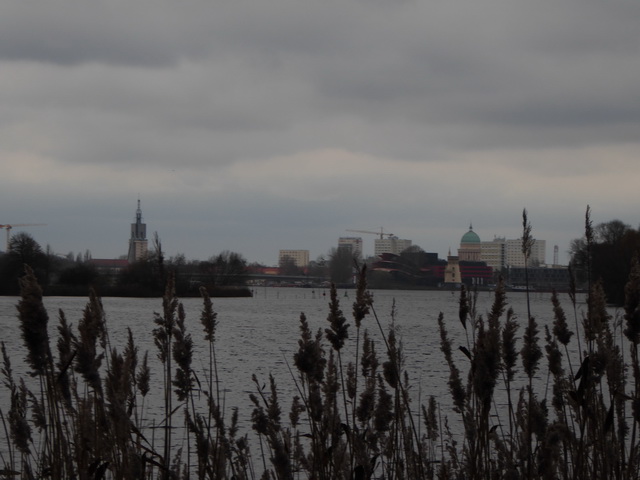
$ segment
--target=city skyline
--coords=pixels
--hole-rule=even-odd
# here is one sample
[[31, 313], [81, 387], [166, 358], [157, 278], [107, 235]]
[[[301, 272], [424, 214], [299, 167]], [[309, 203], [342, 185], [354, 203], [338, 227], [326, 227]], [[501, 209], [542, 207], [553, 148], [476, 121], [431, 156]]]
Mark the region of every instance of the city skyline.
[[[47, 225], [24, 229], [42, 245], [62, 254], [90, 249], [94, 257], [115, 258], [127, 254], [129, 225], [140, 197], [149, 238], [157, 231], [168, 257], [181, 253], [192, 259], [205, 259], [224, 250], [237, 251], [256, 263], [276, 264], [279, 249], [310, 249], [311, 259], [325, 253], [350, 229], [388, 231], [442, 257], [455, 248], [470, 221], [482, 239], [520, 237], [523, 209], [527, 208], [534, 236], [547, 241], [547, 260], [556, 244], [563, 265], [571, 240], [583, 237], [585, 208], [591, 207], [593, 224], [619, 219], [634, 228], [639, 227], [640, 127], [639, 2], [590, 0], [515, 2], [503, 0], [444, 2], [373, 0], [246, 0], [219, 2], [153, 0], [98, 2], [51, 1], [37, 5], [19, 0], [5, 0], [0, 19], [0, 224], [35, 223]], [[364, 252], [373, 252], [373, 234], [363, 237]]]
[[[249, 263], [258, 263], [270, 266], [277, 266], [284, 255], [291, 256], [290, 251], [295, 252], [296, 263], [300, 263], [299, 252], [306, 251], [307, 263], [322, 257], [327, 258], [333, 249], [339, 248], [341, 241], [359, 239], [359, 248], [365, 244], [363, 236], [353, 232], [366, 233], [372, 235], [372, 251], [368, 252], [363, 248], [361, 252], [364, 258], [376, 256], [377, 249], [388, 252], [388, 244], [377, 246], [377, 240], [386, 241], [393, 239], [401, 243], [397, 245], [418, 247], [429, 253], [436, 253], [440, 259], [445, 259], [450, 255], [458, 255], [459, 248], [463, 247], [464, 239], [470, 232], [483, 244], [498, 241], [510, 243], [518, 240], [514, 238], [508, 238], [495, 234], [492, 239], [488, 240], [479, 236], [471, 223], [461, 236], [455, 247], [451, 248], [444, 254], [438, 251], [426, 249], [409, 239], [401, 238], [394, 234], [385, 231], [383, 226], [377, 231], [362, 231], [351, 229], [347, 230], [348, 235], [344, 235], [337, 238], [335, 244], [327, 248], [325, 252], [313, 256], [310, 249], [302, 247], [295, 249], [279, 249], [277, 254], [278, 260], [273, 263], [263, 262], [250, 258], [241, 251], [231, 250], [244, 256]], [[134, 222], [130, 224], [130, 236], [128, 240], [128, 253], [113, 257], [95, 256], [89, 247], [78, 252], [68, 251], [73, 254], [90, 252], [93, 258], [126, 258], [131, 262], [144, 257], [149, 249], [150, 240], [147, 236], [146, 222], [144, 220], [140, 199], [138, 199]], [[545, 239], [534, 237], [534, 241], [541, 240], [543, 248], [542, 250], [544, 258], [542, 264], [554, 265], [557, 244], [552, 246], [553, 254], [552, 258], [547, 258], [547, 243]], [[221, 252], [216, 252], [204, 258], [190, 257], [187, 252], [178, 252], [174, 255], [184, 255], [187, 260], [206, 260]], [[48, 226], [45, 224], [26, 224], [27, 229], [33, 226]], [[162, 239], [158, 231], [154, 231], [153, 236], [157, 235], [162, 245]], [[163, 246], [164, 255], [170, 257], [175, 256], [168, 254]], [[52, 250], [56, 254], [64, 256], [63, 252]], [[566, 265], [568, 261], [564, 263], [558, 260], [557, 265]], [[21, 233], [21, 230], [17, 230], [11, 234]], [[37, 241], [36, 236], [29, 234]]]

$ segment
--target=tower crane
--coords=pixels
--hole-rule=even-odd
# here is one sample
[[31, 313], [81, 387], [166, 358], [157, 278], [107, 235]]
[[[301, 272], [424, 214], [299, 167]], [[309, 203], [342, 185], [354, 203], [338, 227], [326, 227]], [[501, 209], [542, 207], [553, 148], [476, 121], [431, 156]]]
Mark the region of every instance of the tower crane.
[[43, 226], [47, 224], [0, 224], [0, 229], [4, 228], [6, 231], [6, 252], [9, 252], [10, 248], [10, 238], [11, 234], [10, 233], [12, 228], [16, 227], [39, 226]]
[[391, 237], [395, 235], [391, 233], [385, 233], [383, 227], [380, 227], [380, 232], [374, 231], [361, 230], [347, 229], [346, 231], [358, 233], [365, 233], [379, 235], [382, 240], [386, 234], [387, 237]]

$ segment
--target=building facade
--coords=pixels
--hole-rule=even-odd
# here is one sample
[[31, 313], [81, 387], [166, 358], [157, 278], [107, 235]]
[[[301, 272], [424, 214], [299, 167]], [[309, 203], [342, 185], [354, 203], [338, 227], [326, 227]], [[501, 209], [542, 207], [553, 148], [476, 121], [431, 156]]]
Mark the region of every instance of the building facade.
[[293, 260], [296, 267], [304, 268], [309, 265], [309, 250], [279, 250], [279, 264], [282, 265], [284, 258], [287, 257], [291, 258]]
[[506, 267], [506, 239], [503, 237], [496, 237], [491, 241], [481, 242], [481, 258], [486, 264], [494, 269], [494, 270], [499, 271]]
[[522, 239], [505, 240], [505, 262], [507, 267], [514, 267], [537, 266], [546, 264], [546, 241], [534, 239], [531, 250], [531, 254], [529, 260], [529, 264], [525, 266], [525, 258], [522, 249]]
[[340, 237], [338, 241], [338, 248], [346, 248], [350, 250], [351, 255], [359, 259], [362, 258], [363, 245], [363, 241], [361, 237]]
[[545, 290], [568, 291], [570, 287], [570, 274], [568, 268], [555, 266], [553, 267], [530, 267], [526, 269], [523, 267], [513, 267], [509, 269], [509, 278], [511, 286], [524, 286], [528, 283], [532, 290]]
[[459, 261], [459, 256], [453, 256], [449, 253], [447, 259], [447, 263], [444, 269], [444, 274], [443, 283], [448, 286], [457, 286], [462, 283], [462, 279]]
[[[484, 262], [489, 266], [498, 271], [510, 267], [524, 267], [525, 263], [524, 256], [522, 252], [522, 239], [506, 239], [503, 237], [495, 237], [492, 241], [480, 242], [480, 260]], [[534, 239], [528, 266], [546, 265], [546, 241], [542, 240]]]
[[374, 255], [379, 256], [384, 253], [390, 253], [398, 255], [408, 248], [412, 246], [412, 241], [407, 239], [401, 239], [395, 236], [390, 236], [387, 238], [379, 238], [374, 241]]
[[460, 246], [458, 250], [458, 256], [460, 261], [464, 261], [477, 262], [481, 261], [481, 241], [478, 235], [473, 230], [473, 228], [471, 224], [468, 232], [463, 235], [460, 242]]
[[144, 259], [148, 253], [148, 242], [146, 236], [146, 224], [142, 222], [142, 216], [140, 204], [140, 200], [138, 200], [138, 206], [136, 212], [135, 223], [131, 223], [131, 236], [129, 242], [129, 247], [127, 259], [130, 263]]

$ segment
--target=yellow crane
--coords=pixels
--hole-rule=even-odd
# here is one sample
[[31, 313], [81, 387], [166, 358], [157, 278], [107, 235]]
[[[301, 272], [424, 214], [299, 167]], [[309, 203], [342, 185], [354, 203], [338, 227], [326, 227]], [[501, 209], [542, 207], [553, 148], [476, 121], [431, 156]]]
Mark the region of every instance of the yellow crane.
[[385, 235], [389, 237], [391, 237], [395, 235], [391, 233], [385, 233], [383, 227], [380, 227], [380, 232], [374, 231], [361, 230], [347, 229], [346, 231], [358, 233], [365, 233], [379, 235], [381, 240], [382, 239], [383, 239]]
[[9, 252], [10, 248], [10, 239], [11, 235], [10, 233], [12, 228], [16, 227], [39, 226], [43, 226], [47, 224], [0, 224], [0, 229], [4, 228], [6, 231], [6, 252]]

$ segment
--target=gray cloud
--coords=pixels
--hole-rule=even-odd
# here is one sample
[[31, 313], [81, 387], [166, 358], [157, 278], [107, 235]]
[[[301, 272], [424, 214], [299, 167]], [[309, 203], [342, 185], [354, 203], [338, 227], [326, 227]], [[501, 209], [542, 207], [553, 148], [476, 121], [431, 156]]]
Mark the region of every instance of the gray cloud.
[[[319, 253], [348, 228], [387, 228], [413, 235], [417, 244], [443, 253], [459, 239], [444, 238], [452, 231], [464, 232], [469, 221], [486, 225], [483, 235], [517, 233], [522, 207], [547, 219], [549, 235], [590, 204], [607, 219], [609, 214], [634, 224], [640, 220], [632, 207], [640, 198], [628, 181], [637, 171], [637, 135], [640, 125], [640, 64], [638, 60], [640, 5], [634, 0], [607, 3], [600, 0], [517, 2], [503, 0], [446, 2], [337, 0], [317, 1], [284, 0], [91, 2], [56, 0], [37, 4], [12, 0], [4, 3], [0, 20], [0, 164], [6, 173], [0, 180], [0, 204], [11, 206], [0, 221], [51, 221], [47, 228], [56, 249], [90, 249], [90, 242], [110, 256], [128, 229], [130, 207], [140, 194], [147, 215], [168, 234], [164, 243], [193, 256], [213, 255], [208, 237], [247, 249], [247, 256], [271, 260], [282, 238], [291, 238]], [[582, 233], [573, 226], [548, 242], [566, 243]], [[79, 219], [96, 226], [70, 234]]]

